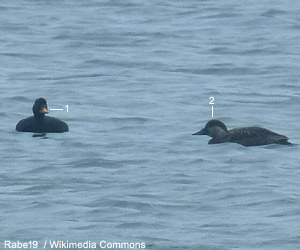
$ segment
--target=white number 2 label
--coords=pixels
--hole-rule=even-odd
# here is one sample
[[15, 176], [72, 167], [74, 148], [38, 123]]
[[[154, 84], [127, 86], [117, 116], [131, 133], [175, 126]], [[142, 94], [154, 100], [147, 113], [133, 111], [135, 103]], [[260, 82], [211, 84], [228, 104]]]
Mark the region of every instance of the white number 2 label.
[[214, 101], [214, 97], [211, 97], [209, 98], [210, 100], [209, 104], [212, 105], [212, 117], [213, 119], [214, 112], [213, 105], [215, 104]]

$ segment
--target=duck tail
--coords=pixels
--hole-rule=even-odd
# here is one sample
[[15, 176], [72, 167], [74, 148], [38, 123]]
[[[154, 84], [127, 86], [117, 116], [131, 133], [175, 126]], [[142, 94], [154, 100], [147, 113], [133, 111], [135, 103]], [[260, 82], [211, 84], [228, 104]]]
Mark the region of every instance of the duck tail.
[[288, 140], [281, 140], [281, 142], [280, 140], [278, 144], [287, 145], [294, 146], [292, 145], [297, 145], [297, 144], [289, 142]]

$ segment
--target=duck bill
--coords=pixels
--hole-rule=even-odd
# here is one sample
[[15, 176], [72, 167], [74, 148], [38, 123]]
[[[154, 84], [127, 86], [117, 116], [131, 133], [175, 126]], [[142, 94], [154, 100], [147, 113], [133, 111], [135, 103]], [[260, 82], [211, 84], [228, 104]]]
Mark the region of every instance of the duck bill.
[[194, 135], [207, 135], [207, 132], [205, 128], [203, 128], [203, 129], [193, 134]]
[[41, 110], [42, 115], [43, 114], [47, 114], [48, 112], [48, 111], [47, 107], [43, 107]]

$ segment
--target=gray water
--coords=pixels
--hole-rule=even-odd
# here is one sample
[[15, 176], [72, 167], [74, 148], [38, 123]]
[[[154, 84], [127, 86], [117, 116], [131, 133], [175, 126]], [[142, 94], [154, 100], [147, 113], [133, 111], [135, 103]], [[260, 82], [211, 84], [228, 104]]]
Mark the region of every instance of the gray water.
[[[36, 240], [41, 250], [46, 240], [77, 242], [144, 242], [147, 249], [195, 249], [222, 250], [226, 249], [293, 250], [300, 248], [300, 163], [299, 146], [292, 147], [273, 145], [247, 148], [237, 144], [207, 145], [209, 137], [191, 135], [200, 130], [211, 117], [210, 96], [215, 98], [214, 117], [223, 121], [230, 128], [242, 126], [261, 125], [289, 137], [291, 142], [299, 144], [300, 58], [300, 3], [296, 1], [195, 1], [88, 0], [84, 1], [0, 1], [0, 44], [1, 48], [0, 129], [0, 247], [4, 248], [4, 240], [27, 242]], [[17, 133], [14, 127], [19, 120], [31, 115], [34, 100], [39, 97], [47, 98], [49, 108], [62, 108], [64, 111], [50, 111], [50, 115], [68, 122], [70, 132], [62, 134], [48, 134], [44, 137], [32, 137], [32, 133]]]

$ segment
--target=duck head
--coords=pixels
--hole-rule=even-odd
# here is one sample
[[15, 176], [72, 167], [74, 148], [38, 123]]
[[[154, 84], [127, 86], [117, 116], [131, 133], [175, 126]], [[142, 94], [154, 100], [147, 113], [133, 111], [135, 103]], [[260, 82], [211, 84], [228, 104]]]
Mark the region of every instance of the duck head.
[[218, 120], [214, 120], [214, 119], [207, 122], [207, 123], [203, 129], [193, 134], [194, 135], [207, 135], [213, 138], [210, 142], [211, 143], [221, 141], [228, 135], [228, 131], [224, 123]]
[[37, 98], [35, 102], [32, 109], [35, 117], [37, 118], [41, 118], [45, 116], [46, 113], [48, 113], [47, 103], [45, 99], [43, 98]]

